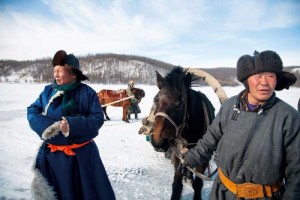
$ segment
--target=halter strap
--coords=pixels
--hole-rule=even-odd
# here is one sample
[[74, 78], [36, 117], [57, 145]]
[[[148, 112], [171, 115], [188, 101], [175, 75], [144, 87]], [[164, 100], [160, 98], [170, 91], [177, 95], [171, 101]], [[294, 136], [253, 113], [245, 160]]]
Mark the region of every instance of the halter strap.
[[161, 116], [164, 117], [172, 124], [176, 131], [176, 133], [175, 137], [178, 137], [181, 130], [183, 130], [184, 126], [185, 128], [186, 120], [187, 110], [187, 106], [185, 103], [184, 113], [183, 117], [184, 117], [181, 124], [178, 127], [172, 118], [167, 114], [163, 112], [157, 112], [154, 117], [154, 120], [157, 116]]
[[180, 126], [177, 126], [175, 122], [174, 122], [170, 116], [165, 113], [161, 112], [157, 112], [159, 113], [156, 113], [154, 119], [158, 116], [163, 116], [164, 117], [172, 124], [176, 131], [176, 137], [178, 134]]

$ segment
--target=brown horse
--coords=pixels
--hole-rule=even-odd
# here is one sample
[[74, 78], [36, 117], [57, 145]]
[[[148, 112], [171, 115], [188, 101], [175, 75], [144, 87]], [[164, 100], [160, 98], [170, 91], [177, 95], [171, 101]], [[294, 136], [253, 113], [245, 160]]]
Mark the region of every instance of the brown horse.
[[[194, 192], [194, 200], [201, 199], [201, 192], [203, 185], [203, 180], [196, 176], [192, 176], [192, 173], [182, 166], [181, 161], [181, 157], [182, 149], [189, 149], [196, 145], [197, 141], [205, 134], [207, 128], [214, 118], [214, 108], [210, 101], [203, 93], [192, 90], [190, 85], [198, 78], [180, 67], [175, 67], [166, 77], [162, 77], [157, 71], [157, 84], [159, 91], [154, 98], [154, 104], [151, 109], [153, 114], [148, 119], [152, 119], [150, 141], [156, 151], [163, 152], [171, 151], [172, 155], [172, 161], [175, 170], [173, 182], [171, 200], [180, 200], [183, 187], [182, 181], [186, 176], [191, 181]], [[197, 169], [202, 175], [206, 167], [206, 166]], [[148, 131], [140, 129], [141, 132]], [[148, 123], [143, 120], [143, 124]]]
[[117, 90], [110, 90], [104, 89], [97, 93], [99, 100], [99, 101], [102, 106], [106, 120], [110, 120], [110, 119], [107, 114], [106, 109], [107, 106], [122, 107], [123, 107], [123, 111], [122, 120], [126, 122], [129, 122], [127, 113], [128, 109], [131, 104], [131, 98], [136, 98], [139, 102], [145, 95], [145, 94], [144, 90], [137, 88], [132, 88], [131, 90], [134, 95], [135, 96], [130, 97], [129, 98], [125, 89]]

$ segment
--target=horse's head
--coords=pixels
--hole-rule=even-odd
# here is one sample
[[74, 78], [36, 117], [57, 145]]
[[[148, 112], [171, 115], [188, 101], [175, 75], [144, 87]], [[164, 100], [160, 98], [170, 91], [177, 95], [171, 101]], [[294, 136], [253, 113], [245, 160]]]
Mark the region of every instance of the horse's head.
[[151, 143], [156, 151], [167, 151], [169, 147], [173, 144], [174, 140], [182, 130], [185, 125], [186, 116], [187, 112], [187, 94], [190, 87], [192, 78], [190, 73], [186, 73], [181, 67], [175, 67], [166, 77], [162, 77], [158, 72], [156, 72], [157, 80], [157, 84], [159, 91], [154, 98], [154, 122], [151, 137]]
[[131, 90], [133, 93], [136, 99], [140, 100], [141, 99], [144, 97], [145, 97], [145, 93], [143, 89], [137, 88], [132, 88]]

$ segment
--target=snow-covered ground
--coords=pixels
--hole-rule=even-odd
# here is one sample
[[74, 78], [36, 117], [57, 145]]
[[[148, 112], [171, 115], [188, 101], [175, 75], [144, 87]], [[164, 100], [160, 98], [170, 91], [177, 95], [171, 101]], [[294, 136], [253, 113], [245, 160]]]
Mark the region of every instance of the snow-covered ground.
[[[117, 199], [122, 200], [166, 200], [170, 198], [173, 173], [173, 168], [169, 160], [165, 158], [163, 153], [155, 152], [149, 142], [147, 142], [144, 135], [138, 135], [138, 131], [141, 125], [141, 118], [145, 116], [149, 113], [153, 98], [158, 90], [156, 86], [138, 85], [135, 86], [145, 90], [146, 94], [140, 105], [142, 112], [139, 116], [139, 120], [132, 119], [130, 123], [124, 123], [121, 119], [121, 108], [113, 107], [108, 107], [108, 114], [112, 120], [105, 122], [95, 140], [98, 146], [102, 160], [105, 166], [115, 192]], [[46, 84], [8, 84], [0, 83], [0, 131], [1, 136], [0, 143], [0, 200], [14, 200], [12, 199], [24, 200], [30, 199], [30, 185], [33, 175], [31, 171], [31, 166], [36, 155], [38, 146], [41, 142], [39, 138], [29, 127], [26, 117], [26, 109], [38, 96]], [[289, 88], [291, 89], [277, 92], [277, 96], [284, 100], [296, 108], [300, 94], [300, 88]], [[203, 91], [211, 100], [217, 111], [221, 105], [218, 100], [211, 87], [200, 87], [194, 89]], [[99, 85], [95, 84], [91, 86], [97, 91], [101, 89], [125, 89], [126, 85]], [[231, 96], [237, 94], [243, 87], [225, 87], [226, 95]], [[205, 181], [204, 189], [202, 195], [207, 200], [213, 182]], [[192, 188], [184, 185], [183, 200], [192, 199]]]

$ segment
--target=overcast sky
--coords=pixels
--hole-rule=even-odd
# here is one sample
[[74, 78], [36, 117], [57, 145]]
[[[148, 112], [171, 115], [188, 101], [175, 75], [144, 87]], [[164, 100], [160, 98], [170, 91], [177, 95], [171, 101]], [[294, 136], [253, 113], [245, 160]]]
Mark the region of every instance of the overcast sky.
[[275, 50], [281, 57], [285, 66], [300, 65], [300, 0], [294, 0], [195, 0], [0, 0], [0, 59], [6, 59], [23, 60], [52, 57], [57, 50], [63, 49], [78, 56], [83, 55], [101, 53], [113, 53], [143, 56], [186, 67], [235, 67], [239, 57], [245, 54], [252, 55], [254, 51]]

